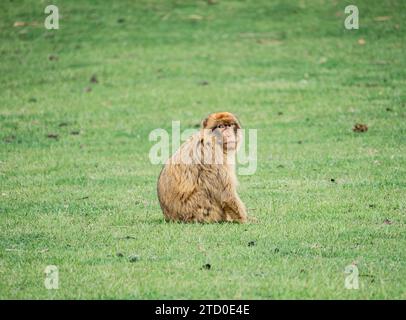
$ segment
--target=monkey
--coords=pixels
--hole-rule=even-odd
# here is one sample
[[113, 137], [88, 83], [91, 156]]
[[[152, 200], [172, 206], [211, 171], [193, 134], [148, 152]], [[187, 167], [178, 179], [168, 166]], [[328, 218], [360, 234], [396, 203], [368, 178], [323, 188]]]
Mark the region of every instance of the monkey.
[[240, 121], [230, 112], [219, 112], [208, 115], [201, 123], [199, 132], [194, 134], [186, 140], [164, 165], [159, 176], [157, 186], [158, 199], [166, 221], [189, 222], [232, 222], [245, 223], [247, 219], [246, 208], [237, 193], [237, 180], [235, 166], [235, 157], [242, 138]]

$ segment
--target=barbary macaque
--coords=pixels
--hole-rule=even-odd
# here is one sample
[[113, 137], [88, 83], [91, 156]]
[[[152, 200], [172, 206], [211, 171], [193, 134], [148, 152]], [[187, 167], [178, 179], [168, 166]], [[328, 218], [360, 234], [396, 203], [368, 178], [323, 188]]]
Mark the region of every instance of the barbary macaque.
[[157, 189], [159, 201], [166, 221], [199, 222], [220, 222], [225, 221], [242, 223], [247, 221], [246, 209], [237, 193], [237, 180], [235, 166], [236, 155], [242, 136], [240, 131], [241, 126], [237, 118], [229, 112], [212, 113], [202, 121], [200, 131], [190, 137], [165, 164], [159, 176]]

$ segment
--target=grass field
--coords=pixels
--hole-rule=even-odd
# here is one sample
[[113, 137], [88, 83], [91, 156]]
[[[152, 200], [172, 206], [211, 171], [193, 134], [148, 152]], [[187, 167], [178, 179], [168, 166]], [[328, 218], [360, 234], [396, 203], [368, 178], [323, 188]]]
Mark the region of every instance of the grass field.
[[[105, 1], [4, 1], [0, 5], [0, 299], [151, 299], [209, 298], [218, 299], [311, 299], [406, 299], [406, 59], [406, 1], [284, 1], [218, 1], [213, 4], [203, 1], [121, 1], [109, 4]], [[171, 129], [171, 120], [181, 120], [181, 129], [194, 128], [209, 112], [225, 110], [237, 114], [246, 129], [258, 129], [258, 166], [255, 175], [240, 176], [240, 196], [257, 222], [245, 224], [173, 224], [164, 222], [156, 194], [156, 182], [161, 166], [150, 164], [148, 153], [153, 144], [148, 139], [149, 132], [157, 128]], [[360, 17], [360, 30], [346, 30], [344, 7], [349, 4], [358, 5]], [[51, 3], [58, 6], [61, 17], [58, 30], [46, 30], [44, 8]], [[359, 290], [346, 290], [344, 268], [353, 263], [359, 268]], [[49, 290], [44, 287], [46, 265], [57, 265], [59, 272], [59, 290]], [[352, 132], [355, 123], [368, 124], [368, 132]]]

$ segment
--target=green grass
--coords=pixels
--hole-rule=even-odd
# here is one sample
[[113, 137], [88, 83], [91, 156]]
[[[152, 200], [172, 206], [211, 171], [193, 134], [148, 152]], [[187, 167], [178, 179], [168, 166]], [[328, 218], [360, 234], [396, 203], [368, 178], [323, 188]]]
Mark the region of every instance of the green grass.
[[[224, 1], [209, 6], [205, 1], [122, 1], [108, 5], [103, 1], [4, 1], [0, 7], [0, 298], [34, 299], [87, 298], [95, 299], [204, 298], [278, 299], [283, 298], [406, 299], [406, 24], [406, 2], [399, 1]], [[149, 132], [158, 127], [170, 129], [172, 120], [181, 120], [182, 129], [192, 128], [211, 111], [236, 112], [245, 128], [258, 129], [258, 168], [254, 175], [240, 177], [240, 196], [258, 222], [244, 225], [228, 224], [165, 224], [156, 195], [156, 181], [161, 167], [150, 163], [148, 153], [154, 142], [147, 141]], [[43, 26], [45, 6], [49, 2], [58, 5], [61, 17], [59, 30], [46, 30]], [[349, 290], [344, 287], [344, 267], [356, 262], [360, 273], [360, 290]], [[346, 30], [344, 9], [347, 4], [357, 4], [360, 14], [360, 30]], [[47, 265], [59, 266], [60, 290], [47, 290], [44, 286], [44, 270]], [[351, 129], [356, 122], [368, 123], [369, 131], [355, 134]], [[27, 26], [13, 27], [15, 21], [35, 23]], [[139, 255], [139, 261], [130, 263], [128, 256]], [[99, 83], [88, 82], [94, 73]], [[48, 138], [49, 133], [58, 135], [58, 139]], [[374, 18], [390, 16], [382, 22]], [[211, 270], [201, 269], [209, 262]]]

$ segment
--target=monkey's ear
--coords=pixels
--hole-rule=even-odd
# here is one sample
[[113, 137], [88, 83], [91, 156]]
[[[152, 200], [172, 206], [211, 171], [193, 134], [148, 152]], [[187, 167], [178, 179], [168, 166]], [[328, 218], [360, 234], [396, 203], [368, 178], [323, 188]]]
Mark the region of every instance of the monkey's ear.
[[236, 121], [235, 122], [237, 129], [241, 129], [241, 123], [239, 119], [235, 116], [234, 116]]
[[208, 119], [209, 121], [208, 117], [204, 119], [201, 124], [201, 126], [204, 130], [207, 126], [208, 122]]

